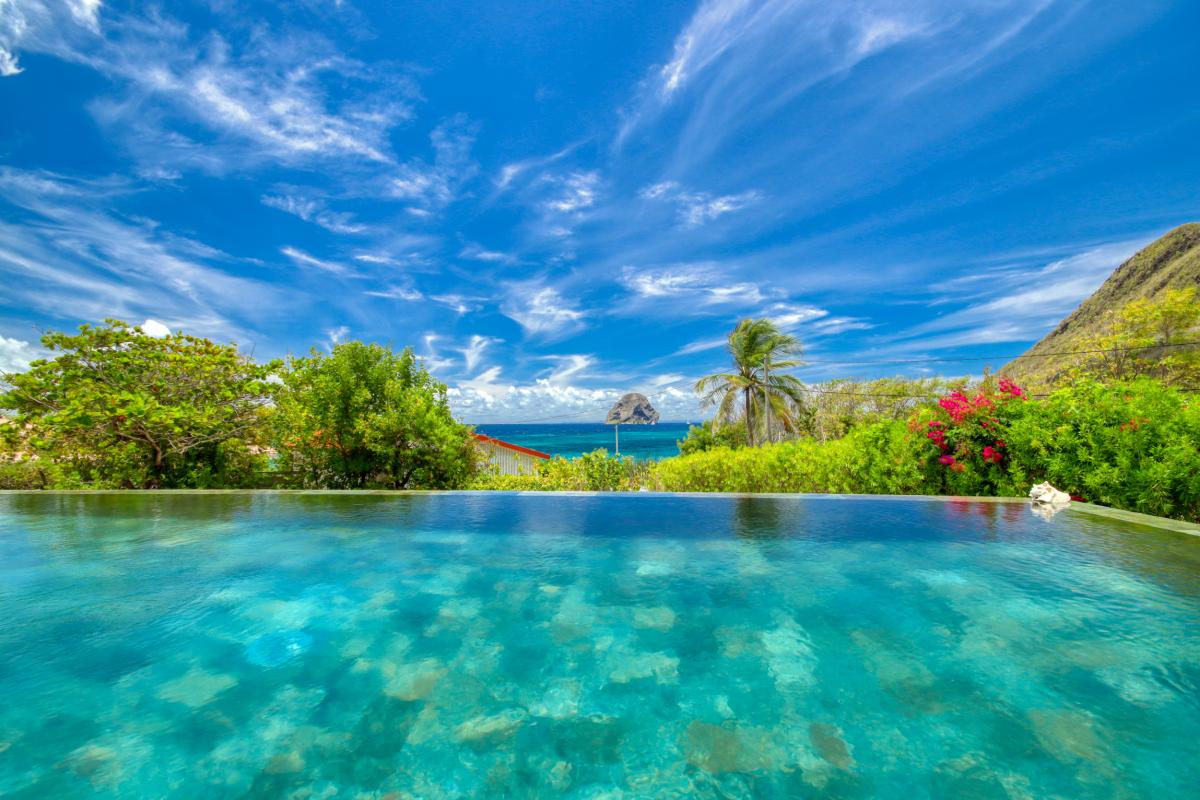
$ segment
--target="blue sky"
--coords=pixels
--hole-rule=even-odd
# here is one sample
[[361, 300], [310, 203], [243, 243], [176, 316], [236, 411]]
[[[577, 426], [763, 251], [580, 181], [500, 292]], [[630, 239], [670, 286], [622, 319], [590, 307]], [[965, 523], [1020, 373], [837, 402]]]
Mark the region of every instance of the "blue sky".
[[[813, 362], [804, 379], [930, 373], [930, 364], [830, 364], [842, 360], [995, 357], [997, 366], [1045, 333], [1139, 246], [1200, 214], [1199, 3], [1066, 0], [794, 0], [679, 2], [329, 2], [117, 4], [98, 0], [0, 0], [0, 369], [18, 369], [37, 354], [37, 332], [115, 316], [235, 342], [262, 358], [352, 338], [412, 346], [451, 388], [456, 412], [469, 422], [556, 418], [598, 421], [620, 391], [643, 390], [669, 419], [696, 419], [693, 379], [724, 364], [720, 338], [741, 316], [768, 315], [801, 337]], [[973, 361], [932, 365], [951, 375], [980, 369]]]

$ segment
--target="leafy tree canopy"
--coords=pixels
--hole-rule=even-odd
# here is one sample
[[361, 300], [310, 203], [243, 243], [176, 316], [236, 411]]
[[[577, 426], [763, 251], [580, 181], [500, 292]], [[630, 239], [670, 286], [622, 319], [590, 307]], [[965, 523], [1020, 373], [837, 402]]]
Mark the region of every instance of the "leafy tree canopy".
[[211, 475], [229, 467], [231, 446], [255, 435], [273, 388], [268, 379], [280, 363], [257, 364], [235, 347], [180, 333], [154, 338], [120, 320], [108, 319], [103, 326], [81, 325], [77, 334], [49, 332], [40, 341], [55, 356], [33, 362], [27, 372], [5, 376], [7, 391], [0, 395], [0, 406], [17, 413], [11, 430], [21, 432], [27, 446], [116, 485], [181, 486], [211, 484]]
[[451, 488], [465, 484], [474, 472], [478, 455], [470, 436], [470, 428], [455, 421], [450, 412], [446, 386], [435, 380], [408, 348], [398, 353], [384, 346], [353, 341], [337, 345], [328, 355], [312, 349], [309, 356], [291, 359], [284, 371], [276, 406], [274, 438], [283, 467], [299, 474], [304, 485], [334, 488]]
[[1200, 388], [1200, 348], [1193, 344], [1200, 336], [1200, 298], [1195, 287], [1169, 290], [1159, 297], [1152, 299], [1141, 298], [1129, 302], [1114, 314], [1105, 334], [1086, 341], [1085, 349], [1096, 350], [1085, 364], [1082, 371], [1109, 380], [1121, 380], [1141, 376], [1156, 377], [1166, 385]]
[[800, 365], [801, 344], [797, 338], [780, 330], [770, 319], [743, 319], [727, 336], [727, 349], [732, 361], [733, 370], [704, 376], [694, 385], [704, 407], [715, 407], [713, 426], [715, 431], [740, 419], [746, 431], [746, 442], [751, 445], [775, 440], [777, 433], [794, 434], [801, 428], [804, 415], [804, 386], [796, 377], [785, 372]]
[[676, 442], [681, 455], [688, 455], [721, 447], [733, 449], [746, 446], [746, 432], [743, 427], [727, 425], [715, 427], [712, 420], [707, 420], [696, 426], [690, 426], [685, 438]]

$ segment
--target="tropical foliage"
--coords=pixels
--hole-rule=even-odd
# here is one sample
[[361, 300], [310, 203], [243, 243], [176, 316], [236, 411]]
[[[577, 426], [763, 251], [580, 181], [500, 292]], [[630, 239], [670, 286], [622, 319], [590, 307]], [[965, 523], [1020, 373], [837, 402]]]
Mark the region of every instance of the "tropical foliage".
[[688, 455], [713, 449], [720, 447], [733, 448], [743, 447], [747, 445], [746, 432], [745, 427], [728, 425], [717, 427], [712, 420], [707, 420], [698, 425], [691, 425], [684, 439], [676, 441], [681, 455]]
[[819, 441], [828, 441], [846, 436], [854, 427], [885, 421], [905, 420], [918, 409], [930, 404], [938, 395], [963, 388], [967, 384], [967, 379], [911, 378], [894, 377], [862, 381], [836, 379], [806, 387], [806, 404], [809, 411], [805, 432]]
[[1008, 379], [1001, 378], [998, 383], [988, 380], [974, 389], [955, 390], [939, 399], [936, 406], [918, 411], [910, 427], [928, 440], [924, 455], [928, 485], [934, 492], [959, 495], [994, 494], [1007, 485], [1004, 477], [1009, 455], [1009, 427], [1027, 398], [1023, 389]]
[[541, 463], [536, 473], [525, 475], [504, 475], [485, 473], [477, 477], [470, 487], [476, 489], [535, 491], [624, 491], [635, 490], [647, 484], [650, 465], [627, 457], [610, 455], [606, 449], [601, 448], [576, 458], [555, 457]]
[[1122, 380], [1140, 376], [1154, 377], [1169, 385], [1200, 388], [1200, 348], [1195, 345], [1200, 336], [1200, 301], [1195, 287], [1167, 290], [1157, 301], [1141, 298], [1131, 301], [1117, 312], [1103, 335], [1085, 340], [1084, 349], [1090, 352], [1078, 371], [1108, 380]]
[[824, 442], [806, 438], [755, 448], [715, 448], [658, 462], [648, 476], [647, 487], [675, 491], [884, 493], [1024, 496], [1031, 485], [1046, 481], [1080, 499], [1143, 513], [1200, 521], [1200, 398], [1150, 378], [1142, 378], [1114, 385], [1085, 379], [1043, 398], [1029, 398], [1022, 388], [1007, 380], [988, 381], [948, 393], [934, 405], [922, 407], [905, 422], [887, 421], [855, 426], [845, 437]]
[[783, 371], [800, 365], [801, 344], [797, 338], [781, 331], [769, 319], [743, 319], [727, 336], [727, 349], [733, 363], [731, 371], [711, 374], [700, 379], [695, 387], [703, 406], [715, 408], [714, 429], [740, 421], [746, 433], [746, 441], [751, 445], [775, 441], [779, 434], [794, 434], [800, 431], [804, 407], [803, 384], [795, 377]]
[[806, 438], [741, 449], [718, 448], [664, 460], [656, 464], [650, 476], [650, 488], [671, 491], [858, 493], [907, 494], [926, 493], [918, 440], [901, 422], [882, 422], [856, 428], [844, 438], [827, 442]]
[[473, 474], [478, 455], [470, 437], [470, 429], [454, 420], [448, 405], [446, 386], [434, 380], [409, 348], [397, 353], [380, 345], [354, 341], [338, 345], [328, 354], [314, 350], [306, 357], [290, 359], [282, 373], [273, 420], [273, 438], [281, 469], [304, 486], [332, 488], [451, 488], [463, 485]]
[[30, 468], [32, 474], [73, 474], [79, 482], [98, 485], [138, 487], [207, 486], [247, 482], [262, 463], [253, 451], [274, 387], [268, 380], [278, 363], [258, 364], [231, 346], [176, 332], [156, 339], [119, 320], [107, 320], [104, 326], [81, 325], [77, 334], [49, 332], [40, 340], [54, 357], [35, 361], [26, 372], [5, 376], [9, 388], [0, 398], [0, 407], [16, 413], [4, 430], [10, 453], [40, 454], [42, 463]]
[[1005, 433], [1006, 452], [1003, 476], [994, 489], [999, 494], [1023, 495], [1031, 484], [1046, 481], [1071, 494], [1099, 504], [1156, 515], [1200, 521], [1200, 396], [1189, 394], [1151, 378], [1140, 378], [1127, 382], [1107, 384], [1094, 380], [1081, 380], [1042, 399], [1015, 405]]

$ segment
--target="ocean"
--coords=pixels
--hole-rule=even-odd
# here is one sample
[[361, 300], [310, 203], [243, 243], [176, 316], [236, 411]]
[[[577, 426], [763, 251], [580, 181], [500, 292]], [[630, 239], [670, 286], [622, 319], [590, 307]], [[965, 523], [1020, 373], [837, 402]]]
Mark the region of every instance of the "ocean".
[[[614, 427], [603, 423], [562, 423], [558, 424], [485, 424], [476, 426], [476, 431], [508, 442], [544, 452], [553, 456], [575, 457], [598, 448], [606, 448], [611, 454], [614, 450]], [[662, 422], [654, 425], [621, 425], [620, 430], [620, 453], [639, 459], [659, 459], [678, 455], [677, 441], [685, 438], [689, 425], [683, 422]]]

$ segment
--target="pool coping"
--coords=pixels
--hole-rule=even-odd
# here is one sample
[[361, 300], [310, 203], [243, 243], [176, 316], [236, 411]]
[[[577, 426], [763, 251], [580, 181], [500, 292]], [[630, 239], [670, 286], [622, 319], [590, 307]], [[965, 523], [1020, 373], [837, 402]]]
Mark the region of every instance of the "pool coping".
[[[823, 500], [856, 499], [882, 501], [904, 501], [961, 502], [1029, 505], [1032, 501], [1019, 497], [923, 495], [906, 495], [811, 493], [748, 493], [634, 491], [620, 492], [570, 491], [464, 490], [398, 490], [376, 489], [346, 490], [318, 489], [79, 489], [75, 490], [0, 490], [0, 496], [17, 494], [38, 495], [119, 495], [140, 496], [161, 494], [166, 495], [258, 495], [401, 496], [412, 495], [469, 496], [482, 495], [495, 496], [580, 497], [614, 496], [647, 498], [666, 497], [745, 499], [750, 498]], [[1200, 537], [1200, 524], [1107, 507], [1074, 500], [1068, 507], [1061, 509]]]

